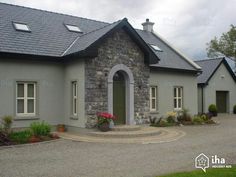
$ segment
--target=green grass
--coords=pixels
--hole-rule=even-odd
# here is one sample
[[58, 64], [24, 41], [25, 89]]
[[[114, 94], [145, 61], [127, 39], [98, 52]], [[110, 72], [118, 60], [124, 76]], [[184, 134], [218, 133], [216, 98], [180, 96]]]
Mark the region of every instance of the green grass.
[[201, 170], [197, 170], [190, 172], [184, 172], [169, 174], [170, 175], [158, 176], [161, 177], [236, 177], [236, 166], [235, 166], [231, 168], [227, 168], [215, 169], [217, 168], [211, 169], [207, 169], [206, 173]]

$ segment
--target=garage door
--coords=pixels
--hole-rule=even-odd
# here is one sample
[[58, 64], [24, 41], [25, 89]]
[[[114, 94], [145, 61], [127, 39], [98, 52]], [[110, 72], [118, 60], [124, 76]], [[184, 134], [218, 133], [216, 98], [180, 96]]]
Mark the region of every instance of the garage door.
[[218, 112], [221, 113], [226, 113], [227, 111], [227, 104], [228, 92], [226, 91], [216, 91], [216, 105], [218, 109]]

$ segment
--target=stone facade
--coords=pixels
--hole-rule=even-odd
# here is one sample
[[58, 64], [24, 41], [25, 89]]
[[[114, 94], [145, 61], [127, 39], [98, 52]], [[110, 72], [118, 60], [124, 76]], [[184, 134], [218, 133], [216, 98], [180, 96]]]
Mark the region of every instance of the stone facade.
[[123, 64], [129, 68], [132, 71], [134, 79], [134, 115], [140, 115], [137, 117], [147, 117], [149, 112], [149, 82], [150, 70], [148, 65], [144, 63], [144, 54], [140, 49], [133, 41], [127, 33], [123, 30], [119, 30], [106, 39], [101, 45], [98, 50], [98, 56], [95, 58], [87, 59], [85, 63], [85, 111], [86, 109], [85, 115], [87, 119], [86, 127], [94, 127], [96, 120], [96, 113], [99, 112], [108, 111], [108, 93], [107, 89], [108, 83], [108, 75], [112, 67], [118, 64]]

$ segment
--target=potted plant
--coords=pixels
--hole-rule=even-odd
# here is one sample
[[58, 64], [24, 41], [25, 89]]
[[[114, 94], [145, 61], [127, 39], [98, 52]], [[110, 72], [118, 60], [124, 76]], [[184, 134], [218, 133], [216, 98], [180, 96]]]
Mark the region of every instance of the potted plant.
[[97, 123], [98, 129], [104, 132], [109, 131], [110, 129], [110, 122], [115, 119], [115, 116], [111, 114], [106, 112], [101, 112], [103, 113], [99, 113], [98, 112], [97, 117], [98, 122]]
[[58, 124], [57, 127], [57, 131], [60, 132], [65, 132], [65, 125], [63, 124]]
[[211, 104], [210, 106], [209, 104], [208, 110], [211, 114], [212, 112], [212, 114], [214, 117], [217, 116], [217, 108], [215, 104]]

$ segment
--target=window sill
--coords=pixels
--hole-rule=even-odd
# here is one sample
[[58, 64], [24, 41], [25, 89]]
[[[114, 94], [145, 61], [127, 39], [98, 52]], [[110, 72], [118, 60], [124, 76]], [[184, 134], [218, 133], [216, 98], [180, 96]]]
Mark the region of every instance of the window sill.
[[159, 114], [159, 111], [150, 111], [150, 114]]
[[76, 116], [70, 116], [70, 119], [73, 120], [78, 120], [78, 117]]
[[16, 116], [14, 119], [14, 121], [28, 120], [39, 120], [40, 118], [36, 116], [37, 117], [31, 116], [33, 117], [29, 116], [24, 116], [26, 117], [22, 116]]

